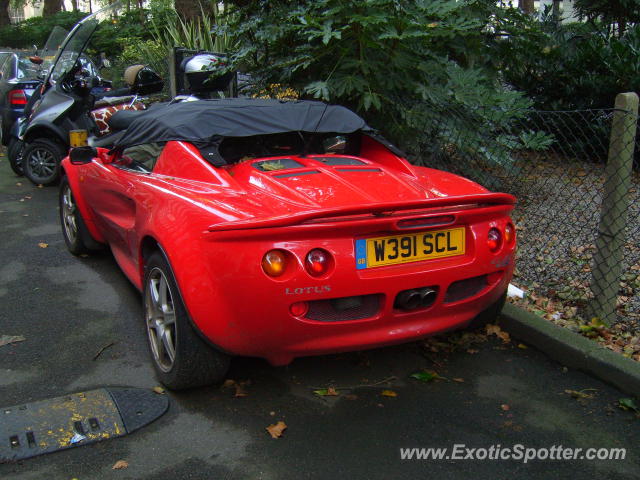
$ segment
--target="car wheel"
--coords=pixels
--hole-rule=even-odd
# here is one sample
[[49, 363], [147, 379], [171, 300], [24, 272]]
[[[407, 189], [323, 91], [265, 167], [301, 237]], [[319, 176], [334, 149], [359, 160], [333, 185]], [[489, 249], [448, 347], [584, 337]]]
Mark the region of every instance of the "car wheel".
[[145, 267], [143, 302], [145, 321], [151, 353], [157, 375], [162, 383], [170, 389], [178, 390], [205, 385], [221, 381], [227, 372], [230, 361], [229, 356], [210, 347], [195, 331], [188, 316], [171, 269], [167, 261], [161, 252], [155, 252], [149, 258]]
[[505, 291], [503, 295], [495, 302], [476, 316], [469, 324], [467, 328], [474, 329], [486, 327], [485, 326], [490, 323], [495, 322], [506, 302], [507, 292]]
[[70, 253], [74, 255], [78, 255], [90, 252], [101, 248], [101, 244], [94, 240], [88, 230], [80, 212], [76, 204], [70, 185], [66, 176], [61, 181], [59, 196], [59, 210], [62, 229], [65, 242]]
[[53, 185], [58, 182], [60, 174], [60, 163], [66, 154], [66, 152], [62, 145], [47, 139], [37, 139], [27, 145], [24, 151], [22, 164], [25, 176], [33, 183], [37, 185], [41, 184], [45, 186]]
[[21, 176], [23, 175], [23, 167], [22, 162], [24, 146], [24, 143], [20, 140], [16, 138], [11, 138], [7, 147], [7, 154], [11, 168], [16, 175]]

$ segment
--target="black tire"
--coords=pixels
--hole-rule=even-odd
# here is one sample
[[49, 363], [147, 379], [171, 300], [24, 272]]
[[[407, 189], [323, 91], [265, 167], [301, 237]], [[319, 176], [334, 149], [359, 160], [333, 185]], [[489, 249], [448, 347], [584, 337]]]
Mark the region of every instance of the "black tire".
[[504, 294], [495, 302], [490, 306], [477, 315], [473, 320], [469, 323], [468, 328], [473, 329], [484, 328], [488, 324], [496, 321], [496, 320], [503, 308], [506, 301], [507, 293], [505, 289]]
[[60, 163], [68, 151], [60, 144], [51, 140], [40, 138], [26, 145], [24, 151], [22, 163], [24, 174], [30, 181], [36, 185], [41, 184], [45, 186], [55, 185], [59, 180], [60, 176]]
[[16, 175], [21, 176], [23, 175], [23, 170], [22, 159], [23, 155], [24, 143], [20, 140], [16, 138], [10, 138], [7, 148], [7, 155], [11, 168]]
[[[195, 331], [188, 316], [170, 266], [162, 253], [156, 250], [149, 258], [145, 266], [143, 301], [144, 317], [152, 359], [159, 380], [169, 389], [179, 390], [212, 384], [223, 380], [228, 370], [230, 361], [229, 356], [210, 347]], [[158, 306], [164, 296], [164, 309]]]
[[64, 239], [70, 253], [74, 255], [79, 255], [88, 253], [93, 250], [101, 249], [102, 245], [93, 239], [78, 209], [69, 183], [66, 176], [63, 176], [60, 186], [59, 195], [59, 208], [60, 220]]

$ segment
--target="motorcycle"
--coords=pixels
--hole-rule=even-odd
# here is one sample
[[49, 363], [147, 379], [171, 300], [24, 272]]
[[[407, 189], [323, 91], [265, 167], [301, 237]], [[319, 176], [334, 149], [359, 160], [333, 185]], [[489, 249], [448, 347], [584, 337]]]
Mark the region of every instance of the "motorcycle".
[[60, 178], [60, 163], [71, 147], [83, 146], [110, 133], [111, 129], [108, 119], [116, 112], [122, 110], [144, 110], [144, 104], [140, 102], [140, 96], [162, 91], [163, 81], [157, 74], [147, 67], [140, 65], [129, 67], [125, 72], [126, 88], [96, 94], [95, 90], [101, 80], [83, 67], [81, 56], [98, 25], [120, 7], [120, 3], [114, 3], [86, 17], [76, 24], [64, 41], [44, 82], [25, 119], [16, 126], [16, 140], [9, 146], [9, 153], [18, 156], [19, 141], [24, 142], [21, 158], [24, 174], [33, 184], [54, 185]]

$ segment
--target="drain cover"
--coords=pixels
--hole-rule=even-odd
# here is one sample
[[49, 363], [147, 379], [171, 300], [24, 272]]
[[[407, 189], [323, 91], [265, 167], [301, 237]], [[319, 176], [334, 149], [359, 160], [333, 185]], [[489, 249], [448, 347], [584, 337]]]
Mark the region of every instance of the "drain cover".
[[165, 413], [169, 404], [167, 395], [159, 395], [151, 391], [137, 388], [109, 387], [0, 409], [0, 463], [18, 460], [77, 446], [84, 445], [128, 434], [150, 423]]

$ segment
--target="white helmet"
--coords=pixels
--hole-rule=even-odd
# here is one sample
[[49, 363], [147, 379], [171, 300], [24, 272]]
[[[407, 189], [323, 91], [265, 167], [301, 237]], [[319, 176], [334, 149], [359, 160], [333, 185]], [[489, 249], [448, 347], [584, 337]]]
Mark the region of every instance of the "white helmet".
[[203, 72], [212, 72], [224, 68], [226, 65], [226, 58], [218, 55], [206, 53], [202, 53], [185, 59], [182, 63], [182, 69], [187, 74]]

